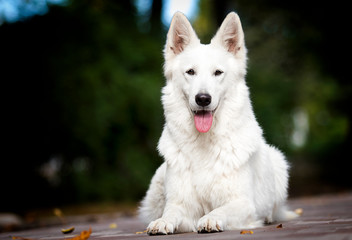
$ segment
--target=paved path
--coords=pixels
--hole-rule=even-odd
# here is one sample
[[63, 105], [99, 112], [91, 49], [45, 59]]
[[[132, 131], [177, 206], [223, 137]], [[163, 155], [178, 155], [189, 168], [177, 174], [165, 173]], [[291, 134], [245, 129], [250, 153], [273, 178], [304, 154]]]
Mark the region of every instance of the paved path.
[[[294, 221], [277, 223], [260, 228], [254, 229], [252, 234], [240, 234], [241, 230], [233, 231], [226, 231], [221, 233], [207, 234], [188, 233], [165, 236], [149, 236], [143, 232], [145, 226], [134, 217], [123, 217], [115, 214], [87, 218], [87, 216], [70, 220], [75, 229], [74, 233], [63, 235], [61, 231], [62, 226], [55, 225], [32, 229], [13, 232], [0, 233], [0, 240], [6, 239], [11, 240], [14, 236], [21, 240], [25, 240], [29, 239], [34, 240], [38, 239], [49, 240], [68, 240], [83, 231], [88, 230], [90, 226], [92, 230], [89, 240], [100, 239], [98, 240], [121, 239], [155, 239], [159, 240], [168, 239], [262, 239], [310, 239], [329, 240], [333, 239], [352, 240], [352, 193], [348, 194], [329, 195], [314, 197], [309, 197], [290, 200], [289, 205], [291, 209], [303, 208], [303, 215]], [[278, 224], [282, 224], [282, 228], [277, 228]]]

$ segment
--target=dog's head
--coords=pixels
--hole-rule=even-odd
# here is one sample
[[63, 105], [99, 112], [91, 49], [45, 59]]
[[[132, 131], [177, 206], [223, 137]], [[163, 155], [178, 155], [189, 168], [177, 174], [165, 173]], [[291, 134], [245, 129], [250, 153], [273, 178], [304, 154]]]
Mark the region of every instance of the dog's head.
[[167, 81], [182, 90], [184, 97], [188, 102], [188, 108], [190, 113], [194, 119], [196, 129], [200, 132], [208, 132], [212, 126], [213, 118], [222, 102], [230, 94], [228, 90], [236, 86], [238, 82], [244, 81], [244, 76], [246, 72], [246, 50], [244, 42], [244, 35], [239, 17], [236, 13], [232, 12], [228, 14], [218, 31], [209, 44], [205, 45], [201, 43], [191, 25], [187, 19], [183, 14], [178, 12], [173, 17], [167, 36], [167, 40], [164, 51], [165, 63], [164, 70]]

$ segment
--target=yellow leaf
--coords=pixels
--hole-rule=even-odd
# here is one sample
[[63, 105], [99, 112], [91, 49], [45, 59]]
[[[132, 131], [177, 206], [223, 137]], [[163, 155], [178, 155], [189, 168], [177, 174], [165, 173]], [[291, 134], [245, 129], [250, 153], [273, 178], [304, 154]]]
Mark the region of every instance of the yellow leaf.
[[301, 216], [303, 213], [303, 209], [301, 208], [296, 208], [298, 209], [294, 209], [296, 210], [294, 211], [297, 215]]
[[249, 230], [243, 230], [239, 233], [242, 234], [253, 234], [253, 231]]
[[137, 231], [136, 234], [142, 234], [147, 232], [147, 230], [143, 230], [145, 231]]
[[11, 236], [12, 240], [18, 240], [16, 239], [21, 240], [33, 240], [35, 239], [21, 237], [17, 236], [12, 236], [12, 238]]
[[111, 223], [109, 226], [110, 229], [114, 229], [117, 228], [117, 224], [115, 223]]
[[67, 234], [71, 233], [76, 229], [74, 227], [70, 227], [72, 228], [64, 229], [61, 230], [63, 234]]

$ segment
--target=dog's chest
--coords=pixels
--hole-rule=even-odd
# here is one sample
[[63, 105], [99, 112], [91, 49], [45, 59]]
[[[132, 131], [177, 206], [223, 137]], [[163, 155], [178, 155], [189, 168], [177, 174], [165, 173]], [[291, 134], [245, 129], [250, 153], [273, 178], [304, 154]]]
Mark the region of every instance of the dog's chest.
[[229, 201], [233, 197], [234, 189], [232, 189], [234, 185], [233, 182], [234, 178], [225, 171], [222, 171], [214, 167], [212, 168], [208, 168], [204, 167], [204, 168], [193, 169], [191, 176], [192, 187], [195, 194], [199, 203], [203, 208], [205, 213], [209, 212], [218, 207]]

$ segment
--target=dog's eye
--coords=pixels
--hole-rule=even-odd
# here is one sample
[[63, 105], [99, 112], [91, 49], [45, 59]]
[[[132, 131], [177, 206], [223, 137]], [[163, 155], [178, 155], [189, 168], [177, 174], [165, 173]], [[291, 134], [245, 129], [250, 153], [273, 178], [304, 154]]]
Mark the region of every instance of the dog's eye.
[[222, 74], [224, 72], [220, 70], [216, 70], [214, 73], [215, 76], [218, 76]]
[[195, 71], [193, 69], [189, 69], [189, 70], [185, 72], [189, 75], [195, 75]]

